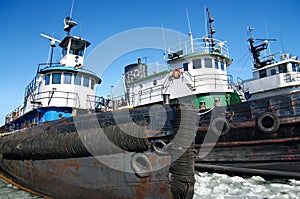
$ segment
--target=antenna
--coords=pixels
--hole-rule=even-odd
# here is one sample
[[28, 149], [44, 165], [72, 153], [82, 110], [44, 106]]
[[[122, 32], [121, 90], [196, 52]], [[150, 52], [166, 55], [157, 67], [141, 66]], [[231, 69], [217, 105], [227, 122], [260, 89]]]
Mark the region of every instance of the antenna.
[[[207, 9], [205, 4], [204, 9], [204, 24], [206, 24], [207, 21], [206, 16], [206, 9]], [[208, 34], [207, 30], [207, 26], [205, 25], [205, 33], [206, 37]]]
[[162, 31], [163, 37], [164, 51], [164, 61], [166, 61], [166, 56], [167, 52], [165, 51], [167, 51], [166, 46], [165, 35], [165, 31], [163, 23], [162, 24]]
[[209, 50], [210, 52], [214, 51], [214, 46], [216, 45], [216, 41], [213, 38], [213, 34], [215, 33], [215, 29], [212, 26], [212, 24], [214, 20], [214, 18], [210, 16], [210, 11], [207, 7], [206, 10], [208, 19], [207, 23], [208, 33], [207, 38], [208, 36], [209, 46]]
[[251, 38], [252, 38], [252, 31], [256, 29], [252, 27], [247, 26], [249, 27], [247, 27], [248, 33], [248, 37]]
[[190, 39], [191, 49], [192, 53], [194, 53], [194, 48], [193, 39], [192, 32], [190, 24], [189, 16], [187, 7], [186, 10], [186, 14], [188, 22], [189, 32]]
[[74, 0], [72, 0], [72, 3], [70, 13], [70, 18], [72, 18], [73, 7], [74, 5]]
[[186, 7], [186, 13], [188, 24], [189, 29], [189, 33], [193, 32], [191, 30], [191, 29], [189, 17], [188, 9]]
[[74, 3], [74, 0], [72, 0], [72, 3], [69, 17], [66, 17], [64, 20], [64, 29], [68, 34], [69, 37], [70, 35], [70, 31], [73, 27], [77, 25], [78, 24], [74, 21], [72, 21], [72, 15]]
[[54, 48], [55, 46], [56, 48], [55, 43], [60, 43], [61, 41], [49, 36], [42, 33], [40, 34], [43, 38], [44, 37], [50, 40], [51, 51], [48, 55], [48, 60], [50, 63], [50, 67], [52, 66], [52, 62], [54, 50]]

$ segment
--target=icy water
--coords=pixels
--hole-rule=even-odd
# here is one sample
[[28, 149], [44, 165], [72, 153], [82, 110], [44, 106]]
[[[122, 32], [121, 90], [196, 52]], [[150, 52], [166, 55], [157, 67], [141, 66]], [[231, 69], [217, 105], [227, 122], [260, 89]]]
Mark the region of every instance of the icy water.
[[[200, 173], [195, 174], [196, 179], [195, 192], [194, 199], [262, 199], [300, 199], [300, 182], [292, 179], [284, 181], [267, 181], [262, 178], [257, 176], [246, 178], [236, 176], [232, 177], [227, 175], [222, 174]], [[0, 180], [0, 199], [34, 199], [41, 198], [20, 190], [4, 181]]]

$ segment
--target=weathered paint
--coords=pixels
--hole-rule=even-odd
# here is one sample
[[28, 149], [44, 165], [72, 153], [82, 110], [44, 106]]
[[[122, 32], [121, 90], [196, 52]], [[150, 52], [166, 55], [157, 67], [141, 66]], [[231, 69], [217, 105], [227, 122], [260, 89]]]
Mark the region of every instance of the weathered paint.
[[[258, 174], [260, 175], [267, 174], [271, 176], [300, 179], [300, 92], [294, 92], [294, 93], [276, 96], [271, 98], [266, 98], [258, 100], [248, 101], [243, 103], [231, 105], [226, 107], [216, 108], [205, 114], [201, 115], [201, 117], [196, 138], [196, 148], [201, 149], [201, 153], [210, 152], [203, 158], [200, 153], [196, 160], [196, 167], [200, 170], [215, 171], [233, 174], [248, 174], [253, 175]], [[263, 132], [258, 126], [258, 117], [267, 112], [274, 114], [280, 123], [279, 128], [274, 132]], [[229, 132], [223, 135], [217, 135], [212, 131], [211, 122], [216, 117], [225, 118], [228, 122], [230, 128]], [[212, 142], [207, 139], [205, 139], [209, 132], [211, 137], [215, 138], [217, 142]]]
[[149, 177], [141, 178], [137, 176], [131, 168], [128, 160], [124, 159], [119, 156], [118, 162], [132, 172], [130, 173], [116, 170], [100, 162], [94, 157], [74, 158], [70, 159], [26, 160], [15, 160], [1, 159], [1, 167], [6, 169], [1, 171], [5, 179], [18, 185], [22, 188], [26, 186], [26, 190], [43, 195], [56, 198], [172, 198], [170, 190], [168, 175], [170, 162], [170, 156], [158, 156], [152, 153], [148, 155], [153, 169]]

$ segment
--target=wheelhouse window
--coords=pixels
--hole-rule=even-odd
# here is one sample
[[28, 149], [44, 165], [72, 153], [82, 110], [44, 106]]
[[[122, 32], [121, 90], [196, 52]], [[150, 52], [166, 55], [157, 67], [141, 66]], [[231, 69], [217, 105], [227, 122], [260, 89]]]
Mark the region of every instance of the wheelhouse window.
[[71, 84], [72, 77], [72, 73], [64, 73], [64, 79], [63, 83], [66, 84]]
[[81, 85], [81, 75], [75, 74], [74, 75], [74, 84], [77, 85]]
[[46, 74], [44, 77], [45, 81], [45, 85], [49, 85], [50, 83], [50, 74]]
[[52, 84], [61, 84], [61, 73], [53, 73], [52, 76]]
[[95, 86], [95, 81], [93, 80], [91, 80], [91, 89], [94, 90]]
[[272, 69], [271, 68], [270, 73], [271, 76], [276, 75], [276, 69]]
[[202, 68], [201, 63], [201, 59], [194, 59], [192, 60], [193, 64], [193, 69], [195, 69]]
[[86, 43], [81, 40], [73, 39], [72, 39], [70, 51], [70, 53], [76, 55], [83, 56], [85, 48]]
[[83, 86], [88, 87], [89, 87], [89, 77], [84, 76], [83, 79]]
[[295, 72], [300, 72], [300, 66], [298, 64], [294, 63], [292, 63], [292, 71]]
[[221, 63], [221, 70], [224, 71], [225, 71], [225, 65], [223, 61], [219, 63]]
[[208, 58], [205, 58], [204, 61], [206, 69], [207, 68], [212, 68], [212, 59]]
[[219, 64], [218, 60], [214, 60], [214, 64], [216, 69], [219, 69]]
[[279, 70], [279, 73], [286, 73], [287, 72], [287, 68], [286, 64], [282, 64], [278, 66]]
[[267, 77], [267, 74], [265, 68], [264, 70], [260, 70], [259, 72], [259, 76], [260, 78]]

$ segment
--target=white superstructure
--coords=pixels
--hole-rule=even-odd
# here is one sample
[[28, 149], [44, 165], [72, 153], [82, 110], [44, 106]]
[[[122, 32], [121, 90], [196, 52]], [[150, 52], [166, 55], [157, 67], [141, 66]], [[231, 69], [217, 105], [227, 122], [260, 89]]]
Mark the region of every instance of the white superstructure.
[[[49, 62], [38, 66], [37, 74], [25, 89], [24, 99], [24, 103], [6, 116], [6, 124], [11, 125], [14, 130], [20, 129], [50, 121], [72, 116], [77, 111], [95, 109], [95, 97], [96, 85], [101, 82], [99, 77], [97, 77], [95, 73], [84, 68], [84, 56], [86, 49], [90, 44], [89, 42], [80, 37], [70, 35], [70, 29], [76, 25], [68, 16], [65, 20], [65, 26], [64, 30], [67, 32], [67, 36], [61, 41], [53, 38], [44, 34], [40, 35], [50, 40], [51, 52], [51, 56]], [[62, 50], [62, 56], [59, 63], [52, 63], [52, 59], [53, 51], [56, 46], [57, 42]]]
[[[150, 70], [151, 66], [141, 62], [140, 58], [137, 63], [126, 66], [124, 78], [125, 95], [116, 99], [112, 99], [118, 104], [126, 105], [134, 107], [141, 106], [166, 101], [176, 104], [183, 98], [190, 98], [189, 103], [200, 109], [202, 105], [207, 108], [211, 108], [216, 105], [223, 106], [233, 103], [233, 101], [240, 102], [240, 97], [235, 92], [232, 87], [232, 77], [227, 74], [227, 67], [233, 62], [229, 57], [228, 49], [226, 41], [220, 41], [212, 37], [215, 31], [212, 27], [213, 19], [210, 17], [208, 9], [208, 35], [202, 38], [196, 38], [194, 39], [191, 32], [188, 40], [183, 42], [176, 46], [167, 49], [168, 55], [168, 66], [163, 70], [154, 72]], [[179, 103], [186, 103], [182, 101]]]
[[[269, 40], [256, 40], [251, 37], [249, 40], [251, 53], [253, 54], [254, 63], [253, 78], [249, 80], [241, 81], [241, 87], [246, 94], [248, 99], [256, 99], [294, 92], [300, 90], [300, 61], [297, 56], [292, 56], [289, 54], [280, 54], [279, 59], [275, 59], [276, 54], [270, 55], [262, 58], [260, 55], [260, 51], [266, 50], [268, 46]], [[260, 44], [253, 44], [257, 41], [260, 41]]]

